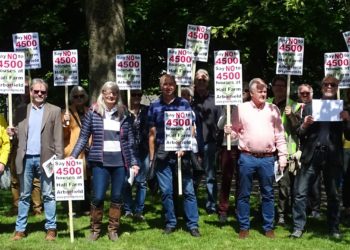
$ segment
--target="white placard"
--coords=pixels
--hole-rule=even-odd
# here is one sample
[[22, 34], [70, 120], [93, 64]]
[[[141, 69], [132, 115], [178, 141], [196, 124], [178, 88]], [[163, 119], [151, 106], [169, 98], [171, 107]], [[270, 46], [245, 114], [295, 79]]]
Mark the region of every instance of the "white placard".
[[118, 54], [116, 57], [116, 82], [121, 90], [141, 89], [141, 55], [139, 54]]
[[348, 32], [344, 32], [343, 35], [345, 42], [347, 46], [349, 53], [350, 51], [350, 31], [346, 31]]
[[215, 65], [214, 71], [215, 79], [215, 105], [237, 105], [242, 102], [242, 64], [232, 64], [230, 65]]
[[278, 37], [277, 61], [276, 74], [291, 75], [303, 75], [303, 65], [304, 43], [304, 38], [292, 37]]
[[165, 111], [164, 117], [165, 127], [165, 151], [176, 151], [180, 150], [185, 151], [192, 151], [192, 111]]
[[349, 88], [350, 86], [350, 53], [348, 52], [335, 52], [333, 53], [325, 53], [324, 56], [324, 68], [325, 76], [331, 75], [340, 80], [339, 87], [340, 89]]
[[194, 57], [194, 61], [208, 62], [208, 56], [210, 39], [211, 31], [211, 27], [204, 26], [194, 25], [189, 24], [187, 27], [186, 42], [185, 48], [187, 49], [191, 49], [193, 52]]
[[39, 36], [37, 32], [34, 32], [30, 33], [17, 33], [12, 35], [13, 39], [13, 47], [15, 52], [24, 52], [25, 54], [25, 68], [28, 69], [34, 69], [41, 68], [41, 62], [40, 49]]
[[23, 94], [25, 91], [25, 57], [24, 53], [20, 52], [0, 52], [0, 93], [5, 94], [11, 93], [14, 94]]
[[83, 160], [79, 159], [66, 159], [64, 160], [55, 160], [54, 163], [55, 192], [56, 201], [71, 200], [84, 200], [84, 187], [83, 164]]
[[283, 171], [282, 173], [279, 169], [279, 165], [278, 161], [275, 161], [274, 164], [274, 169], [275, 181], [278, 182], [283, 176]]
[[340, 114], [343, 110], [343, 100], [327, 100], [315, 99], [313, 100], [312, 101], [312, 115], [314, 119], [315, 123], [317, 121], [332, 121], [330, 122], [337, 121], [341, 121], [340, 116]]
[[167, 59], [167, 73], [173, 75], [175, 78], [177, 85], [191, 85], [192, 81], [192, 71], [193, 53], [191, 50], [176, 48], [168, 48]]
[[239, 50], [221, 50], [217, 51], [214, 51], [214, 64], [217, 65], [237, 64], [240, 64], [240, 54]]
[[54, 50], [53, 53], [53, 62], [54, 82], [54, 86], [64, 86], [79, 85], [78, 61], [78, 51], [76, 50]]

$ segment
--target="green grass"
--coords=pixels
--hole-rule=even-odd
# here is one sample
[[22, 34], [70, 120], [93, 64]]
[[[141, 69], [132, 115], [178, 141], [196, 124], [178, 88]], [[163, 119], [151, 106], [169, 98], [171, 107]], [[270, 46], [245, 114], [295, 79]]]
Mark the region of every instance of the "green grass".
[[[35, 217], [30, 215], [29, 220], [28, 228], [29, 236], [23, 240], [16, 242], [11, 241], [14, 229], [16, 217], [7, 217], [5, 213], [9, 210], [11, 202], [10, 191], [0, 190], [0, 249], [44, 249], [48, 250], [55, 249], [85, 249], [89, 250], [104, 249], [125, 249], [129, 250], [138, 249], [174, 249], [189, 250], [196, 249], [200, 250], [209, 249], [310, 249], [349, 249], [350, 243], [350, 228], [342, 225], [343, 238], [339, 240], [328, 239], [326, 222], [324, 216], [320, 220], [308, 219], [307, 230], [302, 239], [294, 240], [288, 238], [290, 228], [276, 227], [276, 239], [272, 240], [267, 239], [263, 234], [261, 228], [261, 222], [256, 214], [252, 216], [252, 222], [249, 239], [243, 240], [237, 239], [237, 232], [238, 224], [231, 214], [228, 223], [222, 226], [218, 223], [217, 215], [207, 215], [203, 209], [204, 199], [199, 199], [200, 209], [200, 230], [202, 237], [198, 238], [194, 238], [187, 232], [183, 219], [179, 219], [177, 231], [170, 235], [162, 235], [163, 223], [161, 206], [159, 198], [148, 198], [146, 205], [146, 222], [137, 223], [129, 219], [122, 218], [120, 233], [120, 237], [118, 241], [114, 242], [109, 241], [106, 234], [107, 222], [107, 217], [104, 217], [103, 232], [102, 238], [95, 242], [90, 242], [85, 239], [89, 233], [89, 217], [84, 217], [74, 218], [74, 226], [75, 242], [71, 243], [69, 234], [68, 219], [63, 210], [61, 205], [58, 203], [58, 239], [54, 242], [46, 242], [44, 239], [45, 235], [44, 230], [44, 216]], [[204, 193], [202, 189], [200, 193]], [[107, 207], [105, 213], [107, 215]]]

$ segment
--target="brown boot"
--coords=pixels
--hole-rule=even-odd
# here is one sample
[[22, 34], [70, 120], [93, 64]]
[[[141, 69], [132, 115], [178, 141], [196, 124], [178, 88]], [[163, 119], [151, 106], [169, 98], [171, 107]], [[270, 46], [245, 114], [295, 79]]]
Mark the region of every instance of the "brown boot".
[[121, 214], [121, 204], [113, 203], [111, 203], [109, 211], [109, 219], [108, 232], [108, 236], [111, 241], [116, 241], [118, 238], [118, 236], [117, 232], [119, 227]]
[[91, 232], [88, 240], [95, 241], [100, 237], [101, 227], [103, 215], [103, 207], [99, 208], [98, 208], [92, 204], [91, 203], [90, 221], [91, 228]]

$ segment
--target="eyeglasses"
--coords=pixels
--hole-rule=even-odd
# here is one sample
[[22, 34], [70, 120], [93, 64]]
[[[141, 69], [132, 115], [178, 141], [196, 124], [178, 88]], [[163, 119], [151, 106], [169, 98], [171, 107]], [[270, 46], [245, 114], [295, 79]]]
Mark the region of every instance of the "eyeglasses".
[[142, 93], [132, 93], [131, 96], [134, 97], [142, 97]]
[[74, 95], [73, 98], [76, 99], [84, 99], [85, 95], [81, 94], [79, 95]]
[[42, 93], [40, 94], [44, 95], [48, 92], [47, 91], [39, 90], [33, 90], [34, 94], [37, 94]]
[[324, 82], [323, 85], [325, 87], [330, 87], [335, 88], [339, 85], [338, 84], [333, 82], [327, 83], [329, 82]]
[[310, 92], [300, 92], [300, 95], [305, 96], [309, 96], [310, 94]]
[[107, 96], [112, 95], [113, 96], [117, 96], [118, 94], [118, 92], [105, 92], [104, 90], [103, 95]]

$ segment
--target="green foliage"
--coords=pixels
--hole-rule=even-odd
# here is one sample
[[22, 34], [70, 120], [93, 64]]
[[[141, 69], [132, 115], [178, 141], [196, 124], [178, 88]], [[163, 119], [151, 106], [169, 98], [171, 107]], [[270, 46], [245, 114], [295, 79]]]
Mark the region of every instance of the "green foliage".
[[[167, 48], [177, 48], [184, 47], [187, 24], [212, 26], [212, 35], [210, 45], [209, 59], [207, 63], [197, 62], [197, 68], [204, 67], [212, 74], [213, 62], [213, 51], [221, 49], [240, 49], [243, 68], [243, 77], [246, 82], [254, 77], [261, 77], [268, 81], [274, 76], [276, 66], [277, 36], [292, 36], [305, 38], [304, 70], [303, 76], [293, 76], [294, 83], [306, 82], [315, 83], [323, 77], [323, 56], [325, 52], [346, 51], [346, 46], [341, 33], [350, 30], [350, 2], [345, 0], [252, 0], [248, 1], [232, 0], [194, 0], [190, 1], [170, 0], [130, 0], [125, 2], [124, 8], [126, 40], [125, 47], [125, 53], [140, 53], [142, 57], [142, 82], [144, 90], [158, 87], [158, 78], [161, 71], [166, 69], [166, 58]], [[79, 71], [81, 79], [89, 79], [88, 58], [88, 35], [86, 29], [84, 10], [84, 0], [63, 0], [59, 1], [37, 0], [20, 1], [16, 0], [0, 0], [2, 8], [0, 12], [0, 45], [1, 51], [12, 51], [12, 34], [19, 32], [39, 32], [41, 41], [42, 69], [32, 71], [33, 77], [42, 77], [52, 70], [52, 49], [79, 49]], [[108, 60], [114, 60], [115, 55], [111, 55]]]
[[[220, 250], [233, 249], [328, 249], [349, 249], [350, 229], [344, 225], [341, 229], [344, 234], [343, 240], [333, 240], [328, 237], [325, 215], [319, 220], [309, 218], [307, 226], [308, 230], [300, 240], [288, 239], [289, 230], [281, 227], [276, 228], [276, 239], [272, 240], [267, 239], [262, 233], [260, 214], [257, 213], [259, 201], [258, 197], [253, 196], [252, 206], [250, 238], [243, 240], [238, 240], [237, 221], [231, 213], [228, 223], [224, 225], [220, 224], [216, 215], [207, 215], [204, 209], [200, 208], [200, 218], [199, 225], [202, 238], [193, 238], [187, 231], [183, 217], [179, 218], [177, 230], [171, 235], [163, 235], [162, 230], [164, 226], [160, 197], [153, 198], [148, 195], [146, 203], [146, 222], [139, 223], [123, 217], [121, 221], [120, 236], [117, 242], [109, 241], [106, 234], [107, 230], [108, 216], [103, 217], [102, 236], [97, 242], [90, 242], [86, 238], [89, 234], [89, 218], [84, 216], [73, 219], [75, 241], [71, 244], [67, 215], [60, 202], [58, 204], [58, 239], [54, 242], [45, 242], [44, 237], [44, 216], [35, 217], [30, 215], [28, 223], [29, 234], [27, 238], [17, 242], [11, 241], [16, 217], [6, 216], [6, 213], [10, 207], [11, 197], [10, 191], [0, 190], [0, 233], [1, 249], [21, 249], [30, 250], [53, 249], [57, 250], [84, 249], [88, 250], [107, 249], [128, 249], [132, 250], [147, 249], [178, 250], [189, 249], [193, 250], [216, 249]], [[199, 202], [203, 208], [205, 203], [203, 198], [205, 194], [204, 187], [200, 192]], [[104, 215], [107, 215], [109, 202], [106, 201]], [[233, 205], [233, 197], [229, 198]], [[234, 208], [230, 207], [232, 213]]]

